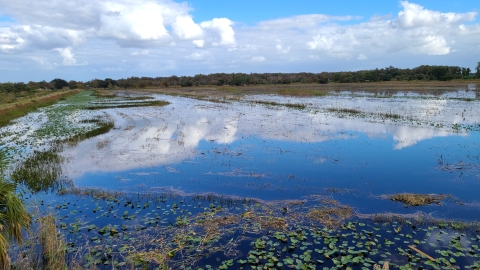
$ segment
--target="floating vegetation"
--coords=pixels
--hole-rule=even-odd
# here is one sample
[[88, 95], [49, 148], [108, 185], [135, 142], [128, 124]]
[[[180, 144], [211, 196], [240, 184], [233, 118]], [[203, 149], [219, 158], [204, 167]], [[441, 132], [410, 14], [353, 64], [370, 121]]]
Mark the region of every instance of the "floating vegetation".
[[98, 136], [99, 135], [107, 133], [113, 128], [114, 128], [114, 122], [112, 121], [107, 118], [105, 119], [97, 120], [99, 119], [87, 120], [88, 121], [94, 121], [98, 120], [99, 121], [94, 123], [96, 123], [96, 128], [76, 135], [77, 136], [70, 137], [67, 141], [69, 144], [74, 145], [83, 140]]
[[279, 103], [272, 101], [266, 101], [254, 100], [256, 101], [251, 101], [252, 103], [264, 105], [273, 106], [282, 106], [290, 108], [301, 109], [305, 109], [306, 107], [306, 105], [298, 103]]
[[421, 206], [425, 205], [434, 204], [441, 205], [442, 200], [453, 197], [451, 195], [441, 194], [426, 194], [404, 193], [400, 194], [382, 195], [382, 197], [386, 198], [393, 201], [400, 202], [404, 203], [405, 206]]
[[327, 108], [327, 111], [332, 112], [342, 113], [353, 114], [358, 114], [363, 113], [360, 111], [355, 109], [347, 108]]
[[402, 117], [401, 115], [393, 113], [380, 113], [379, 116], [384, 118], [397, 119], [401, 119]]
[[329, 228], [334, 228], [338, 226], [345, 220], [349, 218], [353, 215], [353, 209], [348, 206], [338, 206], [317, 208], [309, 210], [307, 217], [317, 221]]
[[121, 108], [132, 108], [137, 107], [158, 106], [165, 106], [171, 103], [167, 102], [167, 101], [155, 100], [156, 101], [136, 102], [127, 102], [123, 101], [113, 102], [109, 102], [95, 103], [94, 105], [86, 107], [86, 109], [91, 110], [100, 110], [104, 109]]
[[154, 99], [154, 97], [150, 96], [128, 96], [123, 98], [126, 100], [147, 100]]

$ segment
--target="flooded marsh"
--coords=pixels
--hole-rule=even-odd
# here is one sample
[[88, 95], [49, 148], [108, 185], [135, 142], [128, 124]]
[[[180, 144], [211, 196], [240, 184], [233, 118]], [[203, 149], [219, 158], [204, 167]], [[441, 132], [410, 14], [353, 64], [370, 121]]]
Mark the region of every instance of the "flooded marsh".
[[478, 268], [480, 235], [478, 191], [480, 187], [480, 102], [475, 86], [434, 95], [408, 91], [383, 94], [368, 92], [324, 92], [320, 95], [253, 95], [198, 98], [123, 91], [113, 95], [84, 92], [29, 114], [0, 129], [0, 165], [5, 176], [25, 186], [24, 198], [30, 205], [55, 217], [57, 228], [65, 238], [67, 264], [90, 268], [114, 268], [269, 269], [361, 268], [372, 269], [386, 265], [395, 268]]

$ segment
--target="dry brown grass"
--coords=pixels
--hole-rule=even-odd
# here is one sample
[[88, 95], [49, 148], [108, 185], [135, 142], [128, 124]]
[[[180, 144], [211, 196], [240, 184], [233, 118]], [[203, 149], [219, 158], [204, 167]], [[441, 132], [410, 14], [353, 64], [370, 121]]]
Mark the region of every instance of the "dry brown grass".
[[252, 94], [274, 94], [294, 96], [311, 96], [320, 95], [333, 91], [360, 91], [364, 92], [380, 93], [385, 95], [394, 94], [400, 91], [412, 91], [420, 93], [439, 94], [449, 91], [468, 90], [468, 84], [480, 84], [480, 80], [471, 80], [465, 81], [461, 80], [459, 81], [448, 81], [444, 82], [440, 81], [398, 81], [376, 82], [354, 83], [339, 83], [317, 84], [318, 83], [304, 84], [298, 83], [286, 85], [258, 85], [236, 86], [203, 86], [181, 87], [153, 88], [125, 90], [120, 90], [126, 92], [135, 91], [173, 95], [184, 95], [200, 97], [211, 97], [213, 96], [222, 97], [226, 94], [230, 96], [240, 96]]
[[345, 220], [349, 218], [353, 215], [353, 208], [346, 206], [333, 206], [335, 207], [318, 208], [309, 210], [307, 217], [317, 221], [329, 228], [333, 228], [337, 227]]
[[401, 193], [399, 194], [385, 195], [381, 196], [391, 200], [404, 203], [405, 206], [419, 206], [433, 204], [441, 205], [441, 201], [444, 199], [453, 197], [451, 195], [441, 194], [425, 194], [405, 193]]
[[57, 230], [54, 217], [51, 215], [46, 215], [40, 222], [40, 243], [42, 248], [42, 252], [43, 264], [44, 269], [50, 269], [54, 270], [61, 269], [67, 269], [65, 258], [65, 247], [62, 236], [60, 234]]

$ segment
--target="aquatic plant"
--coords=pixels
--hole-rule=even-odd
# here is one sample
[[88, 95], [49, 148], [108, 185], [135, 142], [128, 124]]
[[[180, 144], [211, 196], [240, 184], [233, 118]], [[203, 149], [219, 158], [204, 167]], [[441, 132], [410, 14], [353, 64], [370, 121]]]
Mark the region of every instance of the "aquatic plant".
[[[121, 108], [132, 108], [136, 107], [157, 106], [165, 106], [171, 103], [168, 103], [170, 102], [159, 100], [154, 100], [156, 101], [152, 101], [130, 102], [121, 101], [117, 102], [113, 102], [95, 103], [95, 105], [93, 105], [86, 107], [86, 109], [91, 110], [100, 110], [104, 109]], [[129, 100], [128, 98], [127, 101]]]
[[441, 194], [425, 194], [405, 193], [400, 193], [402, 194], [383, 195], [383, 197], [387, 198], [393, 201], [403, 202], [405, 206], [420, 206], [424, 205], [435, 204], [440, 205], [442, 200], [447, 198], [451, 198], [452, 196], [451, 195]]
[[53, 149], [46, 151], [39, 151], [35, 150], [32, 155], [22, 162], [18, 163], [11, 174], [11, 178], [14, 182], [25, 185], [29, 190], [35, 193], [42, 191], [53, 191], [63, 187], [63, 186], [69, 182], [61, 179], [63, 174], [62, 167], [63, 158]]
[[332, 112], [344, 113], [351, 114], [358, 114], [362, 113], [362, 112], [356, 109], [348, 108], [327, 108], [327, 111]]
[[326, 207], [310, 209], [306, 217], [308, 217], [321, 223], [329, 228], [334, 228], [338, 226], [345, 220], [349, 218], [353, 215], [353, 209], [348, 206], [334, 206], [330, 207]]

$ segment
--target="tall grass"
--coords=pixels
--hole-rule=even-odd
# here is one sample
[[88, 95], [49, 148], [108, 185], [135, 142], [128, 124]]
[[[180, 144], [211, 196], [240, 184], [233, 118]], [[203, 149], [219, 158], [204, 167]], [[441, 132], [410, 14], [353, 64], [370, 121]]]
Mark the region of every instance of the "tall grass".
[[278, 95], [289, 96], [298, 96], [302, 97], [315, 96], [325, 96], [327, 95], [327, 91], [323, 90], [302, 89], [299, 88], [297, 89], [279, 89], [277, 92]]
[[65, 258], [65, 245], [59, 232], [57, 231], [54, 217], [52, 215], [48, 215], [40, 220], [40, 226], [41, 236], [40, 240], [42, 251], [43, 268], [55, 270], [59, 269], [67, 269], [67, 266]]

